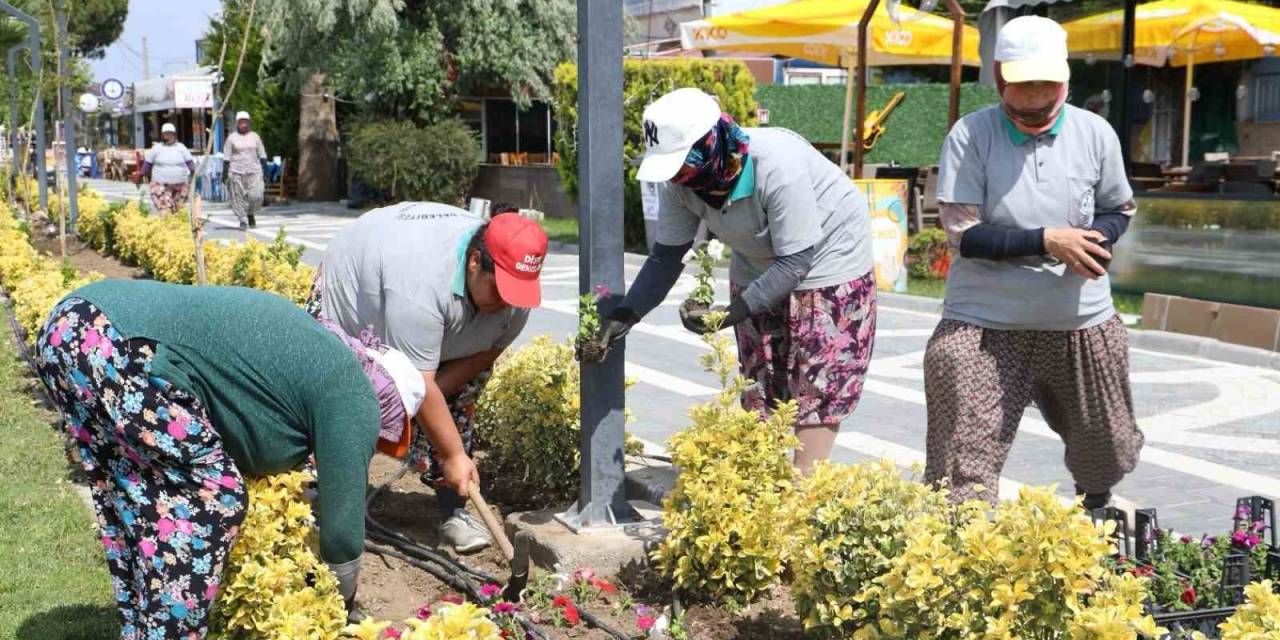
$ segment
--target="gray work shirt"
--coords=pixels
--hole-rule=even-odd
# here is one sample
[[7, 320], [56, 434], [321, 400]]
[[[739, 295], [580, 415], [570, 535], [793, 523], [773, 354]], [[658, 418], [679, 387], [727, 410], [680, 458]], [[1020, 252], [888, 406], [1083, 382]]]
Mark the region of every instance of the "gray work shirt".
[[440, 203], [403, 203], [369, 211], [344, 230], [329, 244], [320, 270], [325, 284], [321, 312], [341, 325], [352, 336], [370, 325], [388, 346], [403, 351], [421, 371], [436, 371], [441, 363], [493, 349], [507, 348], [518, 336], [528, 319], [528, 310], [511, 308], [495, 314], [479, 314], [471, 303], [465, 288], [466, 245], [484, 222], [465, 210]]
[[[1118, 138], [1106, 120], [1087, 111], [1067, 105], [1050, 131], [1034, 138], [1017, 130], [997, 105], [972, 113], [956, 123], [943, 145], [938, 186], [938, 202], [980, 206], [982, 222], [1018, 229], [1090, 228], [1096, 211], [1114, 211], [1130, 201], [1133, 195], [1125, 173]], [[992, 260], [957, 256], [948, 274], [943, 317], [994, 329], [1041, 330], [1075, 330], [1098, 325], [1114, 316], [1108, 276], [1093, 281], [1078, 275], [1049, 255]]]
[[156, 183], [169, 184], [183, 183], [188, 181], [190, 174], [187, 163], [194, 162], [193, 156], [185, 145], [178, 141], [171, 144], [157, 143], [145, 152], [144, 160], [152, 165], [151, 180]]
[[791, 255], [812, 247], [816, 248], [812, 268], [796, 289], [805, 290], [841, 284], [860, 277], [872, 270], [870, 223], [867, 203], [862, 193], [843, 172], [796, 133], [782, 128], [746, 128], [750, 138], [748, 160], [739, 179], [722, 209], [711, 208], [689, 188], [667, 182], [659, 190], [658, 243], [676, 246], [692, 242], [701, 221], [733, 250], [729, 277], [734, 285], [746, 286], [770, 267], [775, 257]]

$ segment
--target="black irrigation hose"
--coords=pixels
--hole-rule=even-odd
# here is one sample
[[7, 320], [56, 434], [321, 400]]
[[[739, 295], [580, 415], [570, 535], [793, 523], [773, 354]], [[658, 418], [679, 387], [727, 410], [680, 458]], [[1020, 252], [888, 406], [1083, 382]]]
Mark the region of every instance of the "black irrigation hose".
[[578, 611], [581, 617], [586, 621], [588, 625], [596, 628], [608, 634], [616, 640], [632, 640], [632, 637], [624, 634], [612, 628], [596, 616], [583, 608], [578, 607]]
[[426, 561], [434, 562], [461, 573], [468, 574], [478, 580], [488, 583], [499, 583], [498, 578], [482, 571], [469, 567], [446, 555], [437, 552], [408, 537], [381, 524], [371, 515], [370, 508], [373, 501], [393, 483], [406, 475], [411, 467], [404, 465], [396, 475], [373, 491], [366, 499], [366, 522], [371, 533], [375, 532], [388, 539], [388, 543], [403, 550], [407, 548], [412, 550], [414, 554]]

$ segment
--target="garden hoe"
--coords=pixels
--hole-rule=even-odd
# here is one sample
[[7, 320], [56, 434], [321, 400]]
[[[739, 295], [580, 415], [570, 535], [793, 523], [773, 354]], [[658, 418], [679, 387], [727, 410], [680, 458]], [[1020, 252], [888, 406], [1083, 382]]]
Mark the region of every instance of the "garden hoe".
[[521, 593], [527, 585], [529, 577], [529, 550], [528, 533], [524, 531], [517, 531], [514, 546], [507, 536], [501, 523], [497, 520], [476, 484], [468, 482], [468, 494], [490, 533], [497, 542], [505, 560], [507, 561], [511, 574], [503, 593], [504, 599], [510, 602], [518, 602]]

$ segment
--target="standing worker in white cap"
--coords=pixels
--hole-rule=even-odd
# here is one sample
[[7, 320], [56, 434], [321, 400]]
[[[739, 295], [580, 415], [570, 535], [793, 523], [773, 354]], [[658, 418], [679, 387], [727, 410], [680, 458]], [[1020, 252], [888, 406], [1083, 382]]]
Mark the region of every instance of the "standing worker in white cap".
[[1087, 509], [1107, 505], [1112, 487], [1135, 467], [1144, 439], [1133, 417], [1125, 327], [1113, 308], [1107, 271], [1111, 246], [1122, 236], [1136, 210], [1116, 134], [1103, 118], [1065, 103], [1069, 78], [1067, 36], [1058, 23], [1029, 15], [1008, 22], [998, 36], [995, 57], [1000, 104], [970, 114], [955, 124], [942, 149], [938, 194], [941, 218], [953, 250], [959, 253], [948, 277], [943, 316], [929, 343], [923, 364], [928, 408], [927, 480], [950, 482], [952, 499], [982, 498], [995, 502], [1001, 471], [1026, 407], [1034, 401], [1044, 418], [1065, 443], [1065, 461]]
[[177, 140], [177, 130], [173, 123], [165, 123], [161, 129], [162, 142], [154, 145], [147, 150], [141, 174], [149, 178], [149, 190], [152, 207], [158, 213], [176, 213], [187, 200], [189, 185], [189, 178], [194, 169], [194, 159], [187, 147]]
[[228, 183], [232, 209], [237, 217], [241, 231], [256, 226], [255, 214], [261, 209], [264, 193], [264, 179], [267, 154], [260, 136], [251, 130], [251, 120], [248, 112], [241, 111], [236, 114], [236, 131], [228, 135], [224, 147], [224, 174]]
[[[743, 406], [766, 414], [782, 401], [796, 400], [800, 408], [795, 428], [801, 444], [794, 461], [799, 470], [808, 474], [814, 462], [828, 458], [841, 423], [857, 407], [872, 352], [876, 314], [869, 214], [864, 195], [840, 170], [796, 133], [780, 128], [741, 128], [721, 109], [715, 98], [697, 89], [687, 88], [670, 92], [647, 107], [642, 118], [647, 148], [637, 179], [660, 184], [657, 241], [623, 302], [603, 322], [593, 352], [602, 353], [665, 298], [683, 270], [682, 257], [693, 244], [700, 222], [732, 249], [731, 296], [724, 325], [735, 328], [742, 374], [755, 382], [744, 394]], [[681, 323], [695, 333], [707, 333], [702, 311], [681, 307]]]

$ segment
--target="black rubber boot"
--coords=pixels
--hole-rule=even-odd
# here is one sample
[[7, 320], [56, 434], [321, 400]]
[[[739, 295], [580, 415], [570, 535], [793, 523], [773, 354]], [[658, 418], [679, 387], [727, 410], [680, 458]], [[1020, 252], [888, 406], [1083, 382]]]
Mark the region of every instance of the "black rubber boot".
[[1110, 492], [1094, 493], [1086, 493], [1082, 493], [1084, 497], [1082, 505], [1085, 510], [1091, 512], [1096, 509], [1100, 509], [1110, 506], [1112, 496]]

